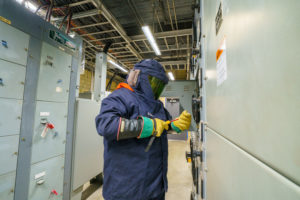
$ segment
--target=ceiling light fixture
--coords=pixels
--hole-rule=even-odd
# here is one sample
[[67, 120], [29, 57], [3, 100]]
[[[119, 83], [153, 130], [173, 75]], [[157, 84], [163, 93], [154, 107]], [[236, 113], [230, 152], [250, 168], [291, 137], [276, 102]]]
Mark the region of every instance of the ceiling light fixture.
[[142, 29], [151, 46], [155, 53], [155, 54], [159, 56], [160, 55], [161, 55], [160, 49], [159, 48], [150, 30], [149, 26], [143, 26]]
[[175, 79], [172, 72], [168, 72], [168, 77], [169, 75], [170, 80], [174, 81]]
[[28, 1], [25, 2], [25, 7], [29, 9], [30, 11], [35, 12], [37, 10], [37, 6], [32, 3]]
[[109, 60], [107, 61], [122, 71], [126, 73], [128, 73], [128, 70], [114, 62], [115, 61]]
[[20, 4], [24, 3], [23, 2], [23, 0], [15, 0]]

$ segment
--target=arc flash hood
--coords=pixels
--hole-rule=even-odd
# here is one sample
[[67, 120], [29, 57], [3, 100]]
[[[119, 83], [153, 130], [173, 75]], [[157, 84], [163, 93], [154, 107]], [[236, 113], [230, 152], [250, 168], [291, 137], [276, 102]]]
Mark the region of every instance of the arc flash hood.
[[162, 92], [164, 88], [168, 83], [169, 80], [164, 69], [160, 63], [153, 59], [146, 59], [139, 62], [134, 66], [134, 70], [140, 70], [140, 81], [144, 82], [144, 83], [148, 82], [150, 84], [143, 84], [143, 89], [150, 87], [151, 87], [152, 93], [152, 97], [156, 99], [158, 99]]

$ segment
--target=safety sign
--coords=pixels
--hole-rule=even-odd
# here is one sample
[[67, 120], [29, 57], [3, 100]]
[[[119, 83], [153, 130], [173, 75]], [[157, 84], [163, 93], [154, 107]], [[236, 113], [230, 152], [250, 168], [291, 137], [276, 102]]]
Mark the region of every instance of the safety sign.
[[216, 57], [217, 79], [217, 86], [220, 86], [227, 78], [227, 68], [226, 51], [226, 39], [224, 38], [219, 48], [216, 53]]

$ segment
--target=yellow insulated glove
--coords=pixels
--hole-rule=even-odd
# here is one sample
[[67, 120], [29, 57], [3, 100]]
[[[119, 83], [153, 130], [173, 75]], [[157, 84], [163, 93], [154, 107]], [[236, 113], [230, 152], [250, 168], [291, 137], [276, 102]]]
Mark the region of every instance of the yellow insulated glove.
[[171, 121], [171, 125], [172, 129], [178, 133], [182, 132], [180, 131], [188, 130], [190, 126], [191, 122], [191, 114], [189, 113], [185, 110], [186, 111], [183, 111], [179, 117], [172, 122]]
[[153, 124], [155, 119], [156, 124], [156, 128], [157, 129], [153, 130], [157, 132], [155, 136], [158, 137], [160, 137], [164, 130], [168, 130], [169, 128], [169, 127], [168, 123], [164, 121], [157, 118], [153, 119]]

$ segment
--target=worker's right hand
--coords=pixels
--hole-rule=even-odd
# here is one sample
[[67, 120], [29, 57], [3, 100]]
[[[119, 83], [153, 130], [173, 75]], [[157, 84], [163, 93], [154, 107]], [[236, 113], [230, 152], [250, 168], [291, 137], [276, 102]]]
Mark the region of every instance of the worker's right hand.
[[174, 120], [173, 121], [171, 124], [172, 129], [178, 133], [179, 133], [185, 130], [188, 130], [190, 126], [191, 122], [191, 115], [192, 114], [188, 113], [185, 109], [178, 118]]

